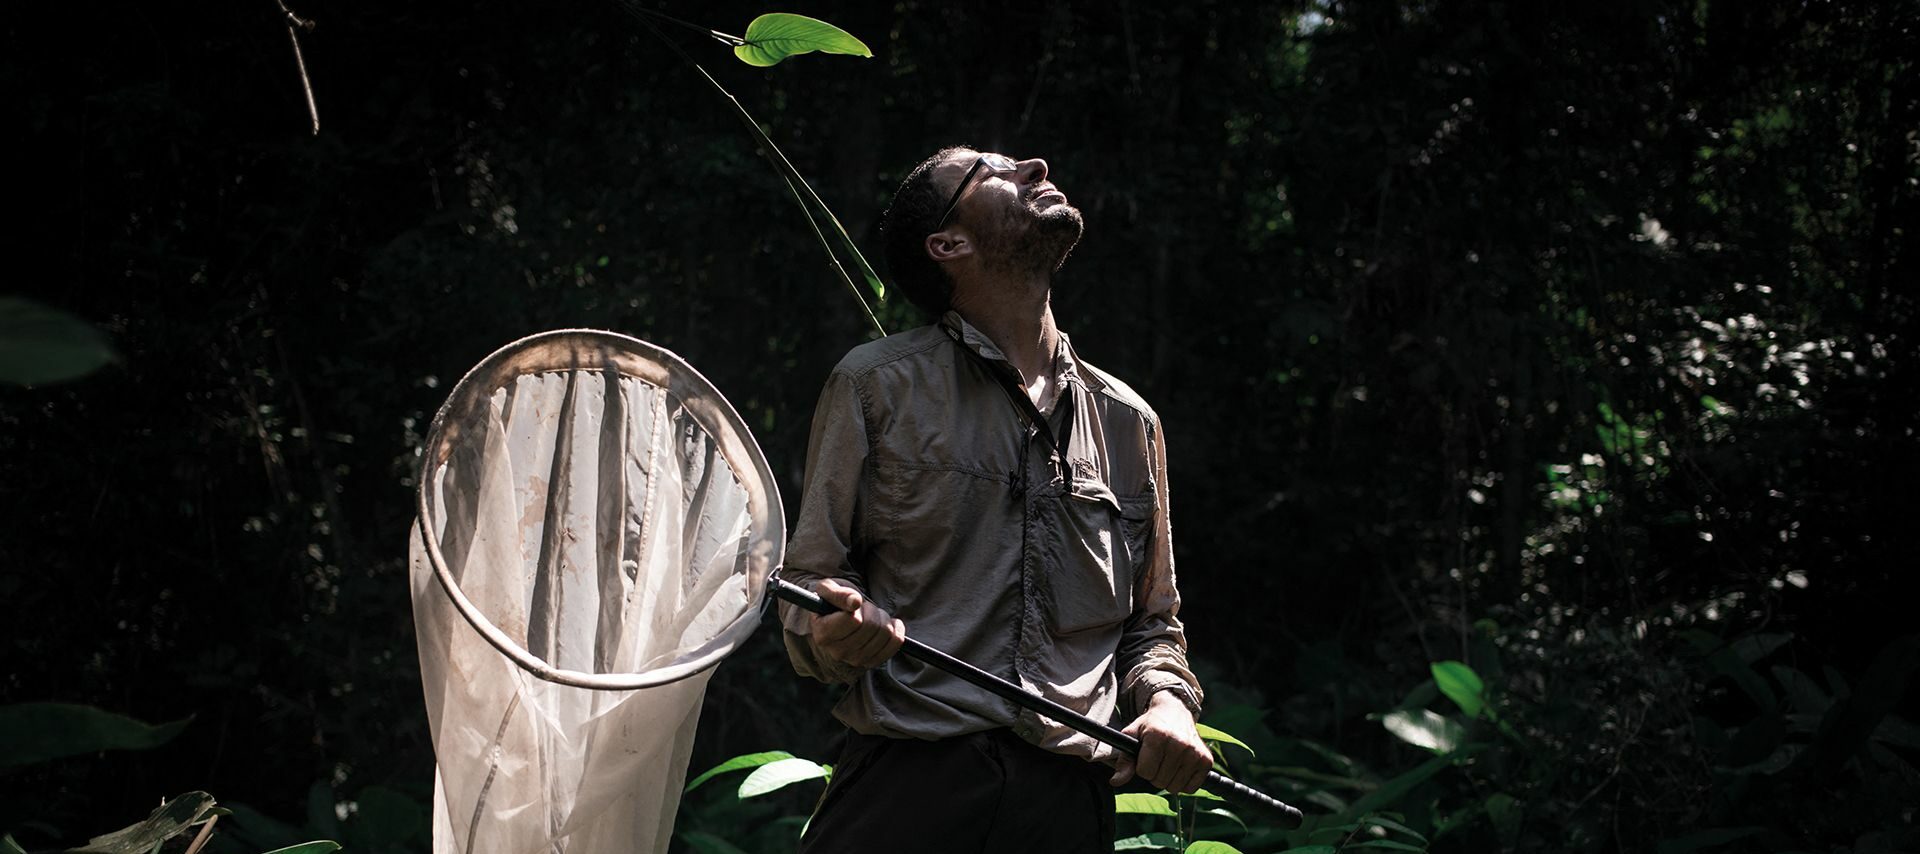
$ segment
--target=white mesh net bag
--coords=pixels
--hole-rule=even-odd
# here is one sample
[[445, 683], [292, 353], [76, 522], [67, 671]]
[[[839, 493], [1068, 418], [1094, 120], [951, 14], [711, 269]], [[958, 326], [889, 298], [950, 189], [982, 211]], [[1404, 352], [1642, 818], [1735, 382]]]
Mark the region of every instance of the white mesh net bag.
[[428, 432], [410, 550], [412, 591], [424, 687], [437, 760], [434, 826], [435, 854], [665, 851], [667, 846], [710, 669], [756, 628], [768, 573], [780, 563], [785, 521], [770, 470], [737, 413], [707, 381], [675, 355], [636, 339], [602, 331], [564, 330], [527, 337], [490, 355], [458, 383]]

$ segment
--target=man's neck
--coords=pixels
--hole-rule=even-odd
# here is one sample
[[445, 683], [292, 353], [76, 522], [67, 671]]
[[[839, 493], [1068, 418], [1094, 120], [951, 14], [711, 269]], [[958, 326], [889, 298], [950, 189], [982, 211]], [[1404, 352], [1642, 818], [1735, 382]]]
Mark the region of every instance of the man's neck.
[[1043, 280], [989, 290], [997, 299], [966, 299], [958, 292], [952, 308], [994, 343], [1019, 374], [1025, 389], [1042, 409], [1056, 392], [1054, 370], [1060, 337], [1051, 311], [1049, 283]]

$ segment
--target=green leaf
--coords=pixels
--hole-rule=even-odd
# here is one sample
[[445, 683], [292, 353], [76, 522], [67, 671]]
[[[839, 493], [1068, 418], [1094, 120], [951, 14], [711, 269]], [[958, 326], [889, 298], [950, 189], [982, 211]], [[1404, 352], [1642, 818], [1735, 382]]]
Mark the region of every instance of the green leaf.
[[747, 854], [743, 850], [725, 839], [714, 834], [700, 831], [685, 831], [678, 834], [679, 838], [698, 854]]
[[406, 794], [389, 787], [375, 785], [362, 788], [354, 798], [358, 806], [352, 822], [356, 847], [363, 846], [370, 847], [402, 844], [430, 832], [430, 817], [425, 806]]
[[1238, 826], [1244, 833], [1248, 828], [1247, 824], [1236, 814], [1228, 809], [1220, 807], [1209, 807], [1198, 811], [1203, 814], [1226, 818]]
[[766, 794], [794, 783], [827, 777], [829, 771], [827, 767], [809, 760], [797, 758], [786, 758], [773, 761], [756, 768], [741, 784], [738, 791], [738, 797], [744, 799]]
[[85, 846], [69, 850], [68, 854], [145, 854], [167, 840], [179, 835], [203, 818], [214, 806], [214, 798], [205, 792], [196, 791], [186, 793], [164, 803], [153, 811], [146, 820], [111, 833], [92, 838]]
[[1229, 844], [1223, 842], [1207, 840], [1193, 842], [1186, 850], [1186, 854], [1242, 854], [1240, 850]]
[[0, 382], [24, 385], [41, 385], [75, 379], [97, 370], [114, 358], [114, 351], [103, 334], [93, 325], [72, 315], [29, 300], [15, 297], [0, 297]]
[[1115, 841], [1114, 851], [1146, 851], [1155, 850], [1178, 851], [1179, 839], [1173, 834], [1161, 832], [1153, 832], [1125, 838]]
[[1378, 788], [1355, 801], [1349, 811], [1362, 815], [1377, 811], [1397, 801], [1418, 785], [1453, 763], [1457, 758], [1477, 751], [1478, 745], [1470, 745], [1457, 749], [1454, 753], [1432, 759], [1381, 784]]
[[1197, 732], [1204, 740], [1234, 745], [1246, 751], [1251, 755], [1256, 755], [1252, 748], [1240, 740], [1225, 732], [1205, 724], [1196, 724]]
[[1517, 799], [1503, 791], [1488, 797], [1484, 805], [1485, 811], [1494, 825], [1497, 833], [1502, 842], [1510, 845], [1518, 837], [1521, 816]]
[[1374, 784], [1369, 781], [1357, 778], [1329, 774], [1302, 767], [1287, 766], [1270, 769], [1284, 776], [1359, 791], [1371, 790]]
[[339, 829], [338, 804], [336, 796], [329, 782], [324, 780], [317, 780], [309, 787], [307, 799], [307, 816], [306, 827], [330, 835], [336, 835]]
[[340, 850], [342, 846], [336, 842], [328, 840], [316, 840], [274, 850], [265, 854], [327, 854], [334, 851]]
[[1177, 816], [1165, 797], [1156, 794], [1138, 793], [1123, 793], [1115, 796], [1115, 810], [1117, 814], [1155, 815], [1173, 817]]
[[717, 775], [733, 771], [759, 767], [781, 759], [793, 758], [789, 752], [776, 750], [742, 755], [731, 758], [702, 773], [684, 787], [683, 794], [689, 792]]
[[1443, 754], [1455, 751], [1464, 737], [1464, 729], [1452, 720], [1426, 709], [1393, 711], [1381, 717], [1382, 723], [1389, 732], [1407, 743]]
[[1362, 819], [1362, 823], [1376, 826], [1386, 830], [1403, 834], [1418, 840], [1423, 843], [1428, 842], [1427, 838], [1420, 833], [1401, 823], [1379, 816], [1367, 816]]
[[191, 718], [160, 725], [153, 725], [86, 705], [62, 703], [38, 702], [0, 706], [0, 768], [9, 768], [62, 757], [96, 753], [103, 750], [140, 750], [154, 748], [172, 739], [187, 725]]
[[791, 56], [817, 51], [827, 53], [872, 58], [872, 51], [857, 38], [833, 25], [810, 17], [787, 13], [769, 13], [757, 17], [750, 23], [744, 36], [744, 43], [734, 48], [736, 56], [749, 65], [764, 67], [772, 66]]
[[1452, 660], [1432, 663], [1430, 667], [1434, 679], [1441, 692], [1455, 702], [1470, 719], [1480, 717], [1485, 707], [1484, 684], [1478, 674], [1470, 667], [1462, 662]]

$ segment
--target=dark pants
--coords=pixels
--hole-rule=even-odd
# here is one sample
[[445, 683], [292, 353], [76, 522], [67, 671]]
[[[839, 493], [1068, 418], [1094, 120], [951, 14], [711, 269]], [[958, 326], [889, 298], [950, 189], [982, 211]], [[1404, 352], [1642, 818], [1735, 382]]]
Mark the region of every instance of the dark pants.
[[1027, 851], [1066, 854], [1111, 854], [1114, 837], [1114, 804], [1107, 766], [1042, 750], [1001, 729], [938, 741], [882, 738], [849, 733], [831, 781], [802, 840], [802, 854], [856, 854], [860, 852], [912, 852], [928, 854], [1010, 854]]

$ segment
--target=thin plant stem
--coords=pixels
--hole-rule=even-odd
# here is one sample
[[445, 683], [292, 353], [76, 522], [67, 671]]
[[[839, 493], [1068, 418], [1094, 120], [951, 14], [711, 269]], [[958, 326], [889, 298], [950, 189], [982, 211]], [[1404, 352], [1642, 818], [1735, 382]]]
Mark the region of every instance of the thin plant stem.
[[[633, 0], [621, 0], [621, 5], [651, 32], [698, 72], [733, 108], [760, 146], [763, 153], [781, 175], [837, 271], [858, 301], [869, 320], [883, 337], [888, 334], [851, 278], [815, 218], [814, 209], [824, 215], [877, 296], [884, 299], [885, 286], [836, 216], [742, 104], [694, 59], [642, 15], [667, 17], [637, 5]], [[705, 31], [700, 27], [675, 20], [681, 24]]]
[[629, 2], [623, 4], [632, 12], [651, 16], [713, 37], [731, 46], [739, 46], [747, 43], [744, 38], [697, 25], [661, 12], [640, 6], [636, 3]]
[[[864, 313], [882, 337], [886, 336], [887, 332], [854, 283], [836, 254], [828, 250], [830, 263], [850, 291], [860, 303]], [[823, 247], [829, 246], [828, 240], [813, 217], [810, 215], [805, 218]], [[783, 180], [802, 210], [806, 211], [806, 204], [792, 180], [782, 175]]]

